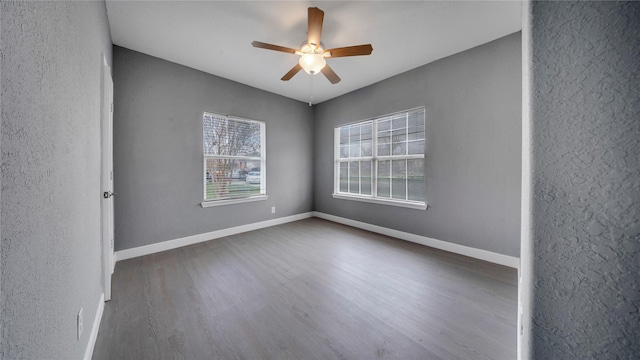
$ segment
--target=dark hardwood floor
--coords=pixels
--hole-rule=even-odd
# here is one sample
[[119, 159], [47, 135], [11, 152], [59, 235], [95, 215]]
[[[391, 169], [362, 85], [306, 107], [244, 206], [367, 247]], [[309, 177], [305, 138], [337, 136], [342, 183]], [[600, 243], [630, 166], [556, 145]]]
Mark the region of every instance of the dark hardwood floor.
[[516, 270], [318, 219], [313, 218], [236, 235], [144, 257], [118, 262], [114, 273], [112, 300], [106, 304], [93, 356], [95, 360], [106, 359], [488, 359], [511, 360], [516, 358], [517, 275]]

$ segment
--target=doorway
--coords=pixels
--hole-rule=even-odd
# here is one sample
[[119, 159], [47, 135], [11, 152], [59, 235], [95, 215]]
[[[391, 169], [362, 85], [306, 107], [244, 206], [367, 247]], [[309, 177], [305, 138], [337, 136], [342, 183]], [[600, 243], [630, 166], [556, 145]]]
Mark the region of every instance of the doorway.
[[114, 268], [114, 222], [113, 179], [113, 83], [111, 75], [111, 69], [108, 64], [106, 58], [103, 53], [103, 61], [101, 75], [102, 90], [101, 105], [101, 149], [102, 153], [101, 158], [101, 208], [103, 268], [103, 281], [105, 301], [111, 300], [111, 278]]

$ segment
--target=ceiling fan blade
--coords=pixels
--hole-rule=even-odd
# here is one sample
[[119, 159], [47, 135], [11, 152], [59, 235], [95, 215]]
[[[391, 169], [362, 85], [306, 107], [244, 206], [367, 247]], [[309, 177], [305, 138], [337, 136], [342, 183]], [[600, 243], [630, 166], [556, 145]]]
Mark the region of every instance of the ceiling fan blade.
[[308, 44], [313, 44], [319, 47], [320, 43], [324, 14], [324, 12], [316, 7], [309, 7], [308, 10]]
[[324, 51], [324, 57], [343, 57], [354, 56], [369, 55], [372, 53], [373, 49], [371, 44], [363, 44], [365, 45], [360, 45], [329, 49]]
[[295, 49], [290, 48], [277, 45], [270, 44], [257, 41], [253, 41], [251, 45], [257, 48], [260, 48], [282, 52], [295, 54], [297, 50]]
[[289, 80], [301, 70], [303, 68], [299, 65], [301, 64], [296, 64], [292, 69], [281, 78], [282, 81], [287, 81]]
[[328, 66], [330, 65], [325, 65], [321, 70], [321, 71], [329, 81], [333, 84], [335, 84], [341, 81], [340, 77]]

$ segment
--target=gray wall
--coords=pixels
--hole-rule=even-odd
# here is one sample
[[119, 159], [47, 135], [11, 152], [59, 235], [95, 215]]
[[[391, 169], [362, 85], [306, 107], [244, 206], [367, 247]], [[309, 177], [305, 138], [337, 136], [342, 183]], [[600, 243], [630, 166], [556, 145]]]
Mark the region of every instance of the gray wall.
[[532, 144], [532, 225], [533, 271], [530, 284], [533, 291], [532, 323], [529, 355], [536, 359], [637, 359], [640, 352], [640, 44], [640, 3], [600, 2], [534, 2], [532, 6], [531, 40], [532, 64], [531, 74], [532, 88], [531, 106]]
[[[115, 198], [115, 248], [120, 250], [311, 211], [313, 194], [312, 187], [312, 109], [305, 104], [114, 45], [114, 187], [117, 194]], [[268, 199], [263, 201], [206, 208], [200, 206], [203, 194], [202, 115], [204, 111], [233, 115], [266, 122], [267, 190]], [[271, 206], [276, 206], [276, 214], [271, 214]]]
[[[6, 359], [80, 359], [84, 354], [101, 293], [100, 172], [100, 105], [102, 52], [111, 60], [111, 44], [104, 2], [2, 2], [1, 24], [2, 42], [1, 84], [2, 93], [1, 134], [2, 183], [1, 198], [1, 280], [2, 354]], [[76, 314], [84, 307], [84, 334], [80, 340], [76, 340]]]
[[[521, 54], [520, 32], [426, 65], [316, 106], [315, 111], [315, 210], [330, 214], [463, 245], [518, 257], [519, 253], [521, 144]], [[333, 129], [338, 125], [420, 106], [426, 106], [426, 195], [429, 208], [423, 211], [332, 198], [333, 186]]]

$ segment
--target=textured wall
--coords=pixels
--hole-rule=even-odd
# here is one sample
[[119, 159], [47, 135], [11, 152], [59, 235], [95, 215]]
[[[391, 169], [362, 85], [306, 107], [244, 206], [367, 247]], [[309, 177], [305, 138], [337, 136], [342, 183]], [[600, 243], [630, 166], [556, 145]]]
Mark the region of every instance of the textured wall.
[[[0, 334], [4, 333], [3, 332], [2, 310], [2, 270], [3, 266], [2, 261], [2, 255], [1, 251], [2, 247], [2, 233], [1, 228], [2, 210], [1, 212], [2, 206], [0, 199]], [[2, 70], [1, 61], [2, 63], [4, 58], [1, 52], [4, 52], [2, 44], [2, 21], [3, 7], [0, 3], [0, 49], [2, 49], [0, 53], [0, 87], [3, 81]], [[2, 147], [1, 134], [1, 128], [2, 120], [4, 117], [2, 110], [3, 108], [2, 103], [2, 99], [4, 91], [0, 88], [0, 155]], [[0, 360], [3, 360], [4, 348], [3, 343], [2, 336], [0, 336]], [[2, 178], [2, 168], [0, 164], [0, 198], [1, 200]], [[1, 154], [0, 159], [1, 161]]]
[[[100, 200], [100, 83], [102, 52], [110, 59], [111, 50], [105, 5], [101, 2], [3, 2], [1, 24], [2, 46], [1, 81], [2, 103], [1, 122], [1, 236], [2, 296], [0, 304], [3, 329], [2, 338], [2, 351], [5, 359], [78, 359], [83, 357], [101, 293]], [[84, 307], [84, 334], [80, 340], [76, 340], [76, 314]]]
[[[520, 32], [429, 64], [315, 106], [315, 210], [335, 215], [467, 246], [512, 256], [519, 257], [521, 138], [521, 53]], [[332, 198], [333, 186], [333, 128], [339, 125], [419, 106], [426, 106], [426, 195], [429, 208], [425, 211]]]
[[[3, 66], [1, 65], [5, 58], [1, 55], [4, 51], [4, 46], [2, 46], [2, 23], [3, 7], [0, 3], [0, 50], [0, 73], [0, 161], [1, 159], [2, 139], [1, 132], [1, 128], [4, 116], [2, 102], [4, 91], [1, 87], [4, 78], [2, 76], [2, 70]], [[2, 216], [2, 205], [0, 199], [0, 334], [4, 333], [3, 332], [4, 326], [2, 319], [2, 272], [3, 265], [2, 258], [2, 230], [1, 222]], [[2, 336], [0, 336], [0, 360], [3, 360], [4, 348]], [[0, 164], [0, 198], [1, 200], [2, 178], [2, 168]]]
[[[307, 104], [289, 99], [114, 45], [114, 187], [117, 194], [115, 200], [115, 248], [120, 250], [311, 211], [312, 207], [312, 110]], [[202, 116], [204, 111], [233, 115], [266, 122], [267, 200], [247, 203], [205, 208], [200, 206], [203, 196]], [[276, 206], [276, 214], [271, 214], [271, 206]]]
[[532, 359], [638, 359], [640, 352], [640, 43], [640, 3], [600, 2], [534, 2], [532, 6], [531, 45], [533, 66], [532, 75], [533, 213], [533, 262]]

